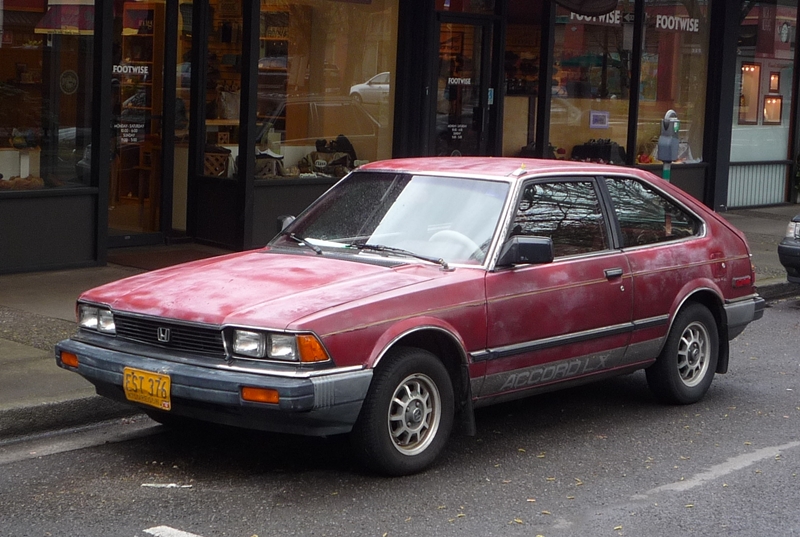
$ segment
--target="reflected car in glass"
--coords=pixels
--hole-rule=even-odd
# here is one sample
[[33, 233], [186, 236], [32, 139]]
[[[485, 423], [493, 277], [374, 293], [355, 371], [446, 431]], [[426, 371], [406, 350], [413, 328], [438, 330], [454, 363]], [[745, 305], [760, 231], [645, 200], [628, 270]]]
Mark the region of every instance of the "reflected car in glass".
[[729, 342], [763, 314], [764, 300], [757, 294], [749, 249], [743, 234], [676, 187], [645, 171], [621, 167], [542, 160], [471, 157], [398, 159], [367, 164], [349, 174], [286, 226], [266, 247], [150, 272], [89, 290], [77, 300], [78, 334], [56, 345], [57, 364], [90, 380], [101, 395], [138, 406], [159, 423], [175, 424], [199, 420], [264, 430], [312, 435], [350, 434], [358, 459], [381, 474], [404, 475], [427, 469], [442, 451], [454, 425], [475, 434], [474, 408], [642, 370], [657, 400], [674, 404], [693, 404], [705, 396], [715, 374], [729, 370]]
[[363, 83], [351, 86], [350, 91], [350, 97], [360, 103], [368, 105], [373, 105], [387, 102], [390, 89], [390, 72], [384, 72], [376, 75]]

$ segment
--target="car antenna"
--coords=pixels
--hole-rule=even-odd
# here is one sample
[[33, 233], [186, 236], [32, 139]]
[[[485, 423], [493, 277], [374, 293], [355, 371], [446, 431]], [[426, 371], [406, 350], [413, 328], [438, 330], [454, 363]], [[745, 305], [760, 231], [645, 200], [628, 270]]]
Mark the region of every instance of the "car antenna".
[[525, 164], [521, 164], [519, 168], [509, 174], [510, 176], [519, 177], [520, 177], [528, 173]]

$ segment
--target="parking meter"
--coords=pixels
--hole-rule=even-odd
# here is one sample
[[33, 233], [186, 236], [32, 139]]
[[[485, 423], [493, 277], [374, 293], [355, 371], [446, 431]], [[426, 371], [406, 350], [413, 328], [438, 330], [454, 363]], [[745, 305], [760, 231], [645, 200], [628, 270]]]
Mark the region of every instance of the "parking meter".
[[670, 173], [671, 163], [678, 159], [679, 141], [678, 133], [680, 125], [677, 114], [674, 110], [669, 110], [665, 115], [661, 123], [661, 133], [658, 141], [657, 158], [663, 162], [664, 166], [662, 176], [666, 180], [670, 180]]

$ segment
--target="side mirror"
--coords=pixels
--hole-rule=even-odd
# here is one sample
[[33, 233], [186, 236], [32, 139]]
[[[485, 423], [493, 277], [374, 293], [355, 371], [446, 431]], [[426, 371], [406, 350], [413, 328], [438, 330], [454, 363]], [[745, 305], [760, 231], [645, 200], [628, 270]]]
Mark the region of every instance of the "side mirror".
[[280, 232], [287, 228], [295, 219], [295, 216], [289, 215], [282, 215], [277, 218], [277, 231]]
[[523, 264], [543, 264], [552, 262], [554, 258], [553, 240], [549, 237], [514, 235], [506, 241], [502, 248], [497, 262], [497, 266], [507, 266]]

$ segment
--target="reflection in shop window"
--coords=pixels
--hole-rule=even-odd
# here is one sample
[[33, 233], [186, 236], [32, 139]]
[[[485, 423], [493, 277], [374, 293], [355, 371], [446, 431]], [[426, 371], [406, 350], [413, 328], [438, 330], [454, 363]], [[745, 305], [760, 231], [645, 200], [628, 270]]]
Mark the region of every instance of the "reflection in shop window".
[[393, 83], [396, 56], [398, 0], [374, 0], [368, 3], [332, 2], [325, 0], [312, 0], [301, 5], [289, 0], [262, 0], [259, 24], [259, 50], [257, 100], [256, 178], [325, 176], [338, 178], [361, 163], [390, 157], [393, 111]]
[[641, 164], [656, 163], [657, 145], [661, 121], [668, 110], [675, 110], [680, 120], [680, 149], [677, 163], [690, 163], [702, 160], [708, 49], [710, 20], [707, 3], [664, 2], [659, 0], [645, 0], [645, 29], [642, 53], [642, 67], [636, 153], [636, 162]]
[[[502, 156], [533, 156], [535, 144], [535, 116], [538, 94], [541, 33], [540, 19], [542, 14], [532, 13], [525, 21], [522, 16], [533, 11], [530, 3], [514, 0], [510, 4], [511, 14], [506, 30], [506, 37], [504, 61], [505, 85]], [[558, 89], [554, 87], [553, 95], [558, 96]]]
[[602, 16], [582, 16], [560, 7], [556, 13], [550, 132], [549, 136], [555, 158], [569, 158], [575, 160], [621, 164], [625, 162], [629, 104], [631, 85], [630, 71], [632, 54], [634, 1], [621, 0], [614, 11]]
[[22, 7], [26, 2], [0, 3], [0, 70], [2, 74], [0, 85], [0, 192], [15, 190], [35, 190], [47, 188], [90, 186], [89, 168], [92, 88], [91, 81], [93, 4], [92, 0], [81, 0], [65, 5], [43, 2], [34, 2]]

